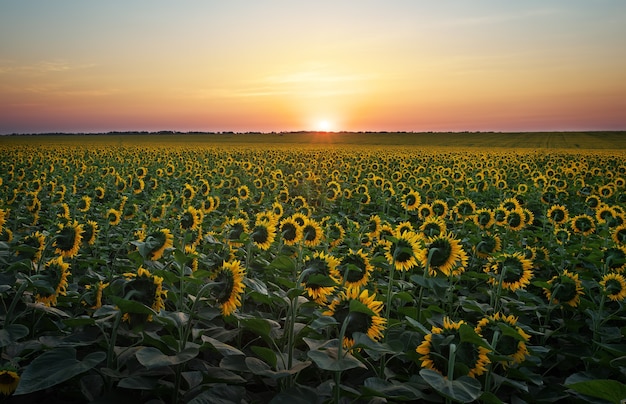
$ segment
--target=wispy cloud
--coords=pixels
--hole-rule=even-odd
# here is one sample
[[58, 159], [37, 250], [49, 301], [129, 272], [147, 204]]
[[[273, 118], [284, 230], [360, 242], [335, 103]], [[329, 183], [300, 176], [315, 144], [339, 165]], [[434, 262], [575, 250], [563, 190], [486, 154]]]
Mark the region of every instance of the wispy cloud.
[[74, 71], [87, 69], [95, 67], [97, 65], [92, 63], [88, 64], [77, 64], [62, 60], [45, 60], [33, 63], [22, 64], [15, 61], [0, 60], [0, 74], [43, 74]]

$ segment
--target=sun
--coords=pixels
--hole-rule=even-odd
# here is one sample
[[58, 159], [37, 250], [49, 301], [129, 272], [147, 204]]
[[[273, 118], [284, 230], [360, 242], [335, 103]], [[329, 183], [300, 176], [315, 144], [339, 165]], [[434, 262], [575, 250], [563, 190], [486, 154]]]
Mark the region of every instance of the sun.
[[327, 132], [332, 130], [333, 128], [332, 122], [331, 122], [327, 120], [320, 120], [317, 124], [317, 130], [320, 131]]

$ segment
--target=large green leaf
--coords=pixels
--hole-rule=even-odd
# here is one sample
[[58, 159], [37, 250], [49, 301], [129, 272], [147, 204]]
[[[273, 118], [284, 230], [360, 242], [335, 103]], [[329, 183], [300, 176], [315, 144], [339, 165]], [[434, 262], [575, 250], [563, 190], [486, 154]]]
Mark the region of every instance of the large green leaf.
[[362, 368], [367, 368], [364, 364], [349, 353], [344, 353], [341, 359], [337, 358], [337, 348], [330, 348], [323, 351], [318, 350], [316, 351], [309, 351], [307, 355], [320, 369], [332, 371], [342, 371], [359, 367]]
[[233, 346], [229, 345], [210, 337], [206, 335], [202, 335], [201, 339], [205, 343], [209, 344], [221, 354], [224, 356], [237, 355], [246, 356], [243, 352]]
[[175, 355], [166, 355], [156, 348], [152, 347], [144, 347], [136, 352], [136, 358], [142, 365], [149, 369], [165, 366], [177, 365], [188, 361], [196, 357], [199, 353], [199, 349], [195, 347], [189, 347]]
[[429, 369], [421, 369], [419, 373], [422, 378], [434, 389], [439, 393], [444, 396], [458, 402], [467, 403], [474, 401], [481, 395], [481, 386], [480, 382], [473, 378], [466, 376], [462, 376], [455, 380], [450, 380], [444, 377], [439, 373]]
[[616, 404], [623, 402], [622, 400], [626, 397], [626, 385], [615, 380], [603, 379], [597, 379], [591, 380], [567, 384], [565, 386], [582, 394], [589, 396], [606, 400]]
[[0, 330], [0, 348], [10, 345], [29, 334], [29, 330], [26, 326], [19, 324], [11, 324]]
[[91, 369], [107, 358], [105, 352], [94, 352], [89, 354], [82, 360], [76, 360], [76, 349], [69, 347], [64, 347], [44, 352], [30, 363], [21, 375], [20, 382], [14, 394], [17, 395], [27, 394], [55, 386]]
[[111, 296], [111, 299], [115, 305], [117, 305], [122, 312], [127, 313], [131, 313], [151, 315], [156, 315], [157, 313], [149, 307], [137, 301], [126, 299], [116, 296]]
[[318, 398], [316, 390], [303, 386], [295, 386], [287, 389], [280, 392], [275, 396], [272, 399], [269, 403], [272, 404], [305, 404], [316, 403], [318, 402]]
[[370, 395], [383, 397], [395, 400], [409, 401], [407, 400], [419, 400], [423, 398], [422, 393], [416, 388], [407, 384], [395, 384], [385, 380], [375, 377], [370, 377], [364, 381], [364, 390]]

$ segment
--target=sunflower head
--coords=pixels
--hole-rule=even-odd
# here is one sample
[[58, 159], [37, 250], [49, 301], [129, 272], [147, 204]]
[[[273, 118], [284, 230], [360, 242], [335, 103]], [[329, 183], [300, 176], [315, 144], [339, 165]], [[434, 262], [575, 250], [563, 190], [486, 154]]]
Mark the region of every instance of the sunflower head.
[[426, 252], [422, 256], [422, 265], [427, 268], [431, 276], [436, 276], [439, 272], [447, 276], [454, 275], [458, 275], [465, 271], [465, 267], [468, 259], [467, 255], [463, 249], [460, 241], [447, 234], [445, 234], [429, 240], [426, 246]]
[[55, 253], [67, 258], [71, 258], [77, 255], [81, 244], [83, 229], [82, 225], [75, 221], [75, 223], [59, 224], [59, 229], [55, 236], [55, 240], [52, 245], [56, 248]]
[[626, 299], [626, 279], [623, 274], [617, 273], [610, 273], [605, 275], [604, 275], [602, 279], [599, 284], [600, 284], [604, 292], [611, 301], [616, 301], [620, 302]]
[[148, 235], [145, 240], [146, 250], [147, 253], [146, 258], [153, 261], [159, 260], [163, 255], [166, 249], [173, 247], [173, 236], [170, 230], [166, 228], [164, 228], [153, 232]]
[[517, 252], [512, 254], [501, 254], [490, 257], [489, 261], [483, 271], [493, 276], [488, 281], [493, 285], [501, 285], [502, 288], [514, 292], [519, 289], [522, 289], [529, 285], [533, 275], [532, 268], [532, 262], [521, 253]]
[[591, 234], [595, 231], [595, 221], [591, 216], [584, 214], [573, 217], [571, 220], [571, 228], [574, 233], [578, 233], [584, 235], [582, 236], [587, 236]]
[[584, 294], [582, 283], [579, 279], [578, 274], [564, 270], [562, 274], [555, 276], [550, 280], [548, 282], [551, 288], [544, 288], [544, 293], [549, 301], [555, 304], [567, 305], [571, 307], [577, 307], [580, 302], [580, 296]]
[[65, 263], [62, 256], [59, 256], [48, 261], [42, 274], [44, 277], [47, 288], [39, 291], [36, 296], [36, 301], [49, 307], [57, 305], [57, 298], [60, 296], [65, 296], [68, 285], [68, 278], [70, 274], [69, 270], [70, 266], [69, 263]]
[[302, 227], [293, 217], [289, 217], [282, 220], [279, 225], [279, 230], [283, 240], [284, 244], [289, 246], [297, 244], [301, 240], [303, 236]]
[[425, 251], [423, 247], [423, 240], [421, 236], [414, 232], [409, 231], [402, 233], [397, 233], [395, 238], [390, 238], [385, 245], [385, 255], [387, 262], [397, 270], [403, 271], [407, 271], [423, 262]]
[[329, 296], [335, 291], [338, 281], [332, 276], [340, 262], [337, 258], [323, 252], [317, 251], [311, 256], [307, 256], [304, 261], [304, 269], [301, 276], [302, 281], [302, 285], [313, 300], [319, 304], [326, 304]]
[[505, 368], [523, 362], [529, 354], [526, 344], [531, 338], [521, 327], [517, 326], [517, 318], [511, 314], [507, 316], [500, 313], [496, 313], [480, 320], [475, 329], [476, 333], [488, 341], [494, 341], [494, 337], [497, 333], [496, 344], [494, 345], [495, 355], [507, 358], [498, 360]]
[[348, 253], [343, 256], [340, 263], [332, 273], [333, 276], [345, 285], [348, 290], [353, 289], [358, 289], [366, 285], [374, 268], [370, 263], [369, 256], [360, 249], [357, 251], [350, 249]]
[[271, 246], [274, 241], [276, 233], [276, 228], [272, 222], [265, 220], [257, 220], [255, 225], [251, 233], [251, 238], [255, 245], [262, 250], [268, 250]]
[[[127, 281], [124, 289], [125, 295], [131, 300], [139, 302], [149, 307], [158, 313], [165, 307], [165, 300], [168, 291], [163, 289], [163, 278], [152, 274], [147, 270], [140, 266], [136, 272], [126, 273], [124, 275]], [[133, 326], [141, 323], [145, 321], [152, 321], [152, 315], [141, 314], [137, 313], [124, 313], [123, 320], [128, 322]]]
[[323, 232], [321, 227], [319, 223], [313, 219], [307, 218], [302, 228], [302, 238], [305, 246], [312, 248], [320, 244], [323, 238]]
[[[367, 290], [360, 291], [357, 287], [341, 292], [338, 297], [333, 300], [326, 311], [322, 314], [334, 317], [340, 327], [345, 326], [345, 333], [343, 337], [342, 346], [347, 349], [353, 348], [355, 342], [354, 338], [356, 333], [362, 333], [367, 335], [371, 339], [376, 341], [382, 339], [386, 323], [386, 319], [380, 316], [383, 306], [382, 302], [375, 300], [376, 294], [369, 295]], [[350, 303], [353, 301], [357, 303]]]
[[220, 307], [223, 315], [228, 316], [232, 314], [242, 304], [241, 297], [245, 289], [245, 285], [243, 282], [245, 274], [245, 268], [241, 267], [241, 261], [235, 260], [234, 261], [224, 262], [215, 276], [214, 281], [218, 287], [213, 289], [216, 301]]
[[14, 369], [10, 368], [0, 369], [0, 394], [4, 396], [8, 396], [12, 394], [16, 390], [18, 386], [20, 381], [20, 377]]
[[474, 250], [477, 256], [481, 258], [486, 258], [500, 251], [502, 247], [502, 243], [500, 237], [496, 234], [484, 234], [481, 236], [481, 240], [475, 247], [474, 245]]

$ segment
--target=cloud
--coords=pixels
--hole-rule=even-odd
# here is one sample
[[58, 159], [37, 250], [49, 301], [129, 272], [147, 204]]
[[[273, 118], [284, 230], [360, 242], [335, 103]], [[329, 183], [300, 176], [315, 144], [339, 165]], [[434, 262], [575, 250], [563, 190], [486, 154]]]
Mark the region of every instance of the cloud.
[[23, 64], [8, 60], [2, 60], [0, 63], [0, 74], [6, 74], [39, 75], [43, 75], [51, 73], [70, 72], [92, 68], [96, 66], [96, 64], [74, 64], [64, 60], [44, 60], [33, 63]]

